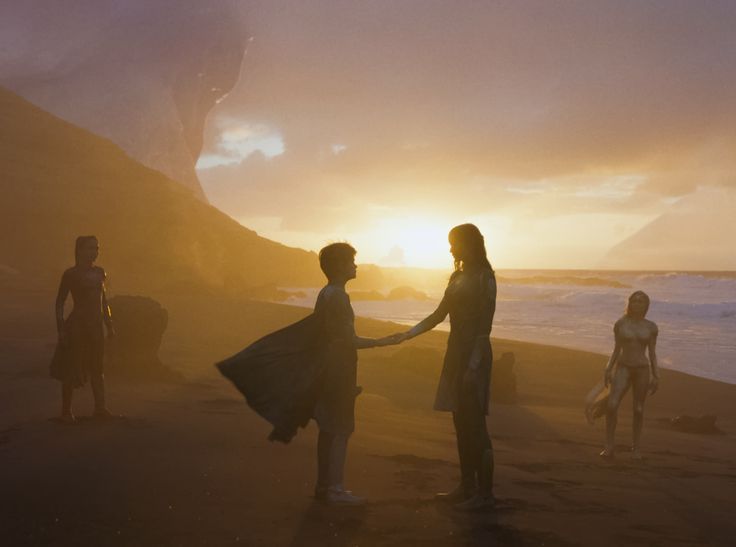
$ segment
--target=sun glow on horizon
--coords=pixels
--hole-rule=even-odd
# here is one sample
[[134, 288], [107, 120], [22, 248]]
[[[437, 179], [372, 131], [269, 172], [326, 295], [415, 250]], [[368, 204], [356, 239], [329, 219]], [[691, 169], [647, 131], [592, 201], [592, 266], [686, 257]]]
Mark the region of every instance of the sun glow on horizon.
[[357, 261], [364, 264], [374, 264], [385, 267], [403, 267], [437, 269], [451, 269], [453, 259], [449, 251], [448, 233], [453, 226], [467, 222], [475, 223], [484, 235], [489, 258], [493, 264], [512, 266], [524, 259], [523, 252], [513, 246], [507, 245], [512, 220], [504, 216], [492, 216], [448, 219], [430, 214], [399, 216], [395, 214], [378, 219], [363, 229], [344, 230], [330, 235], [300, 231], [286, 230], [281, 227], [281, 219], [274, 217], [248, 217], [236, 219], [242, 224], [262, 236], [284, 244], [316, 252], [325, 245], [338, 241], [347, 241], [358, 250]]

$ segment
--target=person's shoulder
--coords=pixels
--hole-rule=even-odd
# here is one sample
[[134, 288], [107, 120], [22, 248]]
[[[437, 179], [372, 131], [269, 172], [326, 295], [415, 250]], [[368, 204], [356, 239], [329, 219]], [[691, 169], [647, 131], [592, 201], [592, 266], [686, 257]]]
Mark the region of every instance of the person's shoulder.
[[625, 315], [621, 317], [614, 323], [613, 331], [617, 333], [621, 328], [627, 321], [627, 317]]
[[481, 281], [484, 283], [496, 283], [495, 273], [492, 269], [488, 267], [481, 268], [480, 275]]
[[658, 327], [656, 323], [650, 320], [646, 319], [645, 320], [646, 324], [653, 333], [657, 334], [658, 332]]
[[333, 285], [327, 284], [320, 292], [319, 297], [323, 299], [328, 302], [349, 302], [349, 297], [346, 291], [341, 287]]

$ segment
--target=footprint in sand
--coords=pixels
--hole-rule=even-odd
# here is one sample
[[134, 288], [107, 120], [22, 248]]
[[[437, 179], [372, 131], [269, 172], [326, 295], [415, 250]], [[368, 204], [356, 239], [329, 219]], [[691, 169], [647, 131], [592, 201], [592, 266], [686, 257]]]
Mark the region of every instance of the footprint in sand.
[[395, 473], [397, 483], [405, 488], [410, 488], [424, 492], [434, 490], [436, 481], [439, 475], [437, 471], [440, 469], [454, 469], [458, 465], [445, 460], [438, 459], [426, 458], [410, 454], [397, 454], [392, 456], [378, 455], [373, 455], [373, 457], [385, 459], [398, 464], [400, 467]]
[[549, 464], [541, 463], [511, 463], [509, 465], [523, 471], [529, 472], [535, 474], [550, 471], [551, 467]]
[[240, 409], [245, 408], [242, 399], [222, 398], [214, 399], [204, 400], [200, 402], [201, 412], [211, 414], [227, 414], [232, 415], [237, 414]]

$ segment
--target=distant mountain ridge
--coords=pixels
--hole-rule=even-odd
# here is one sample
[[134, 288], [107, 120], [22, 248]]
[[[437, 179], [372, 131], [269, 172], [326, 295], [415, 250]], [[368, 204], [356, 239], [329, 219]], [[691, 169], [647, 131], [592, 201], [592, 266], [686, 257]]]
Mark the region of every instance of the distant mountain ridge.
[[609, 250], [602, 264], [604, 268], [668, 270], [690, 271], [695, 270], [713, 270], [717, 271], [736, 270], [736, 254], [733, 241], [736, 234], [736, 190], [724, 188], [703, 188], [675, 203], [670, 210], [654, 220], [639, 231]]
[[118, 291], [149, 294], [172, 291], [190, 291], [246, 294], [255, 287], [267, 285], [294, 286], [319, 286], [324, 280], [314, 253], [288, 247], [261, 237], [213, 207], [196, 198], [189, 190], [158, 172], [134, 161], [113, 143], [51, 115], [11, 92], [0, 87], [0, 189], [2, 196], [0, 203], [0, 285], [38, 289], [55, 287], [62, 270], [73, 264], [73, 245], [76, 235], [97, 234], [101, 244], [100, 264], [108, 270], [112, 286]]

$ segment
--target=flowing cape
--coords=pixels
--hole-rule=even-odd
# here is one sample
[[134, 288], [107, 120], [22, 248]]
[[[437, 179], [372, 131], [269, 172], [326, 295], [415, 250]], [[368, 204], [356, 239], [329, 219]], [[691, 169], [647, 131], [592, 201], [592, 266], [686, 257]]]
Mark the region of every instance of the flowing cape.
[[323, 384], [327, 339], [323, 316], [314, 313], [300, 321], [268, 335], [260, 339], [236, 354], [216, 364], [221, 373], [232, 382], [243, 395], [251, 408], [274, 426], [268, 440], [289, 443], [300, 427], [305, 427], [314, 414], [315, 406]]

